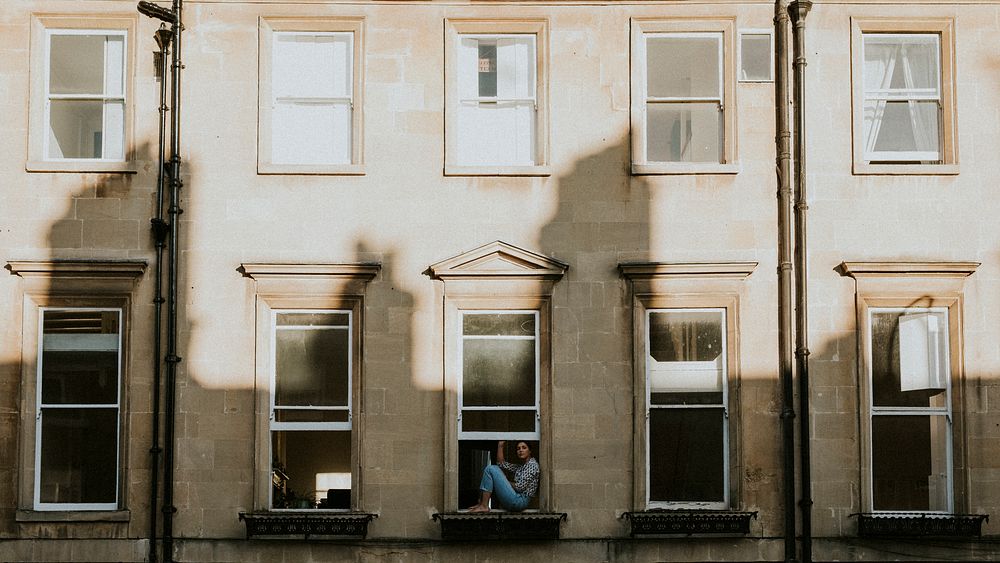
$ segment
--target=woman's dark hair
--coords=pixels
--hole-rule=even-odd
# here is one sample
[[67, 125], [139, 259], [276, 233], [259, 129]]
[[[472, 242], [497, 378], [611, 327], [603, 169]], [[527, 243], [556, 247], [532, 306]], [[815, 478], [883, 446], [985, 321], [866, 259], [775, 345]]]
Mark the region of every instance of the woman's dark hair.
[[515, 443], [515, 447], [523, 442], [529, 450], [531, 457], [535, 457], [535, 449], [531, 444], [531, 443], [525, 440], [520, 440]]

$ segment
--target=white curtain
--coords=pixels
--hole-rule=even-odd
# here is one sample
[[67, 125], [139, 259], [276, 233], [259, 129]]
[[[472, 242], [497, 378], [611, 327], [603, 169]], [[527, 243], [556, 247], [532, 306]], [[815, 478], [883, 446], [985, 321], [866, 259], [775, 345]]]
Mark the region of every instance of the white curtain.
[[864, 39], [864, 75], [865, 101], [864, 115], [865, 137], [864, 148], [866, 154], [895, 152], [922, 155], [937, 155], [939, 150], [938, 119], [939, 88], [938, 37], [931, 35], [900, 36], [896, 35], [873, 35]]
[[456, 78], [459, 99], [455, 124], [456, 136], [452, 145], [455, 155], [453, 163], [463, 165], [533, 165], [535, 160], [535, 36], [515, 36], [495, 38], [497, 49], [497, 89], [495, 98], [485, 99], [479, 93], [479, 41], [491, 40], [472, 36], [461, 36], [458, 43]]
[[274, 37], [272, 64], [272, 162], [286, 164], [343, 164], [351, 162], [352, 129], [353, 35], [349, 33], [318, 34], [276, 33]]

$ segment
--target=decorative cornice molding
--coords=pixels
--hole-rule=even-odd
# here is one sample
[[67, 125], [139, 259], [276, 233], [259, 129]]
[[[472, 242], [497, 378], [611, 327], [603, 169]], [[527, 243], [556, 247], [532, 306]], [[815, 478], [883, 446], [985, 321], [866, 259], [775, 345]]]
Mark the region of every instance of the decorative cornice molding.
[[375, 263], [308, 264], [300, 263], [247, 263], [240, 266], [238, 270], [246, 276], [255, 280], [279, 278], [328, 279], [356, 279], [370, 282], [379, 272], [382, 265]]
[[755, 269], [758, 264], [757, 262], [646, 262], [642, 263], [625, 263], [619, 264], [620, 274], [629, 280], [663, 278], [735, 278], [742, 279], [748, 277]]
[[876, 261], [868, 262], [856, 261], [852, 262], [844, 261], [836, 269], [842, 275], [851, 277], [856, 279], [860, 277], [924, 277], [957, 278], [967, 277], [974, 273], [981, 263], [977, 262], [969, 262], [929, 261], [925, 262], [911, 261]]
[[561, 261], [499, 241], [492, 242], [430, 266], [429, 271], [432, 278], [444, 280], [455, 279], [500, 279], [509, 278], [559, 280], [570, 267]]
[[8, 261], [6, 267], [12, 274], [24, 278], [45, 278], [66, 277], [89, 278], [116, 278], [135, 279], [141, 277], [147, 266], [147, 262], [143, 260], [52, 260], [48, 261]]

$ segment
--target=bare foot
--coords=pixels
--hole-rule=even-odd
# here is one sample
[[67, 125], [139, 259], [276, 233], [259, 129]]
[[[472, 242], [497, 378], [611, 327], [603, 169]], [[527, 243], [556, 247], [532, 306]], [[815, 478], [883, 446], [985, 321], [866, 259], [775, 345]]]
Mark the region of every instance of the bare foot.
[[489, 512], [490, 510], [491, 509], [487, 506], [477, 505], [473, 507], [472, 507], [467, 511], [477, 513], [482, 512]]

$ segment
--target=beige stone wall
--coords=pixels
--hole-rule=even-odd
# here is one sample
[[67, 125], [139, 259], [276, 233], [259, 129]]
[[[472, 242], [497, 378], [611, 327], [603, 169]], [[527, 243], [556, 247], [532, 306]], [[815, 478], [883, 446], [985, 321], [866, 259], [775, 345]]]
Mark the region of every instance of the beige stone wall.
[[[566, 560], [773, 559], [781, 558], [780, 392], [777, 380], [776, 220], [773, 83], [737, 83], [738, 174], [634, 176], [629, 173], [630, 17], [735, 18], [737, 28], [770, 28], [774, 9], [768, 2], [711, 3], [657, 2], [467, 4], [463, 2], [273, 3], [187, 1], [185, 10], [182, 134], [185, 180], [181, 234], [180, 376], [178, 385], [175, 531], [184, 561], [300, 561], [353, 558], [345, 548], [245, 543], [237, 513], [253, 509], [255, 401], [255, 288], [237, 269], [243, 262], [380, 263], [383, 270], [365, 291], [361, 508], [378, 513], [368, 537], [405, 539], [412, 560], [468, 560], [463, 548], [430, 542], [440, 535], [431, 513], [455, 508], [443, 505], [444, 383], [443, 285], [424, 273], [429, 265], [497, 239], [566, 262], [570, 270], [553, 286], [550, 431], [542, 446], [551, 449], [550, 508], [568, 514], [561, 536], [581, 541], [523, 548], [522, 555]], [[1000, 329], [993, 320], [1000, 308], [1000, 200], [993, 195], [1000, 121], [995, 46], [1000, 10], [995, 2], [943, 5], [816, 2], [808, 18], [808, 152], [814, 521], [818, 557], [891, 557], [888, 544], [853, 549], [854, 513], [863, 511], [854, 280], [833, 271], [844, 260], [981, 261], [964, 286], [964, 382], [968, 492], [955, 509], [996, 515], [999, 511]], [[632, 510], [633, 392], [631, 296], [616, 266], [629, 261], [753, 261], [759, 265], [741, 284], [739, 336], [740, 408], [732, 436], [741, 452], [734, 474], [735, 508], [760, 512], [749, 538], [606, 542], [584, 538], [624, 538], [629, 533], [621, 512]], [[139, 17], [134, 81], [136, 174], [26, 172], [31, 13], [134, 13], [133, 1], [11, 1], [0, 6], [0, 109], [5, 129], [0, 160], [0, 260], [154, 259], [147, 221], [154, 211], [157, 87], [152, 68], [154, 22]], [[851, 174], [850, 16], [953, 16], [956, 25], [959, 175], [860, 176]], [[258, 20], [267, 16], [349, 16], [365, 18], [364, 176], [257, 175]], [[550, 177], [444, 177], [444, 19], [448, 18], [547, 18], [549, 23]], [[0, 538], [19, 540], [0, 547], [0, 560], [141, 560], [147, 535], [153, 267], [136, 289], [128, 395], [126, 491], [127, 523], [17, 523], [18, 468], [22, 397], [21, 280], [0, 274], [0, 279], [0, 437]], [[396, 559], [392, 545], [374, 541], [368, 559]], [[69, 545], [49, 539], [79, 537], [134, 539]], [[996, 517], [983, 532], [1000, 534]]]

